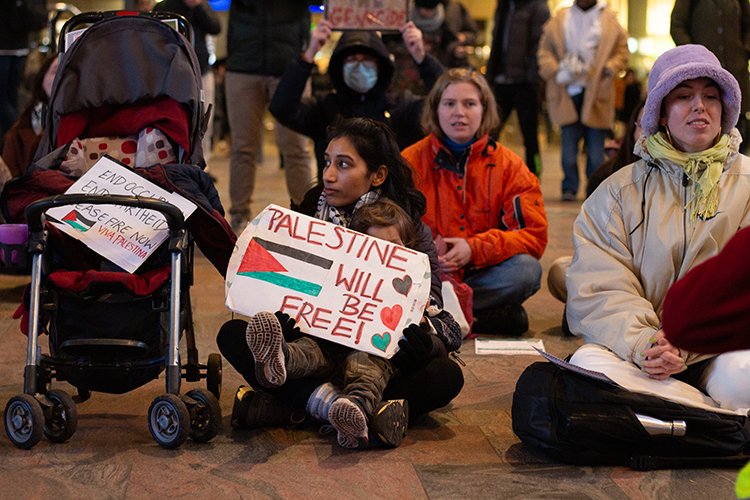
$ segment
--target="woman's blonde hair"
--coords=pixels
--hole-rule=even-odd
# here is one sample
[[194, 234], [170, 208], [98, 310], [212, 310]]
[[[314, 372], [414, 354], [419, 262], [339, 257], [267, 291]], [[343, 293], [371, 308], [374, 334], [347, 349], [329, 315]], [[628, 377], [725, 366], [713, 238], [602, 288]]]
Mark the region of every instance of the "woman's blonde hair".
[[499, 120], [495, 98], [484, 76], [477, 71], [465, 68], [453, 68], [444, 72], [434, 85], [425, 101], [421, 119], [421, 125], [425, 133], [432, 133], [440, 137], [445, 137], [439, 124], [438, 107], [445, 89], [451, 84], [463, 82], [470, 83], [477, 87], [480, 97], [480, 102], [483, 109], [481, 122], [476, 137], [480, 137], [498, 128]]

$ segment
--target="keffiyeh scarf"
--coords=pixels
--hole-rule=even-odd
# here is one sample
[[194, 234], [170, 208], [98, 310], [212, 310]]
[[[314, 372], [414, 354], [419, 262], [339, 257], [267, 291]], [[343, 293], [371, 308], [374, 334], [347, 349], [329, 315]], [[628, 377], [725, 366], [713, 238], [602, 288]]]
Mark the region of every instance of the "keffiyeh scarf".
[[339, 208], [328, 205], [324, 193], [322, 193], [318, 201], [315, 217], [344, 227], [348, 227], [352, 216], [360, 207], [374, 202], [380, 197], [380, 190], [375, 190], [364, 193], [349, 211], [344, 208]]

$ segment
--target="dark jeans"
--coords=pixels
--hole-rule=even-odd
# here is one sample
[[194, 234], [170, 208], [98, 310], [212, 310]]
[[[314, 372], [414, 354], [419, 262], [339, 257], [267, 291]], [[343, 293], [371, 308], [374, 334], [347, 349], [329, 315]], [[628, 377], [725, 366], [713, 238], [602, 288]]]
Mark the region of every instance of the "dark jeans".
[[463, 281], [473, 289], [473, 309], [475, 314], [496, 309], [508, 304], [521, 304], [541, 288], [542, 266], [537, 259], [527, 254], [517, 254], [496, 265], [476, 270], [467, 271]]
[[571, 96], [580, 120], [575, 123], [561, 127], [561, 152], [564, 177], [562, 183], [562, 193], [568, 192], [577, 193], [579, 188], [579, 178], [578, 157], [581, 139], [585, 141], [587, 155], [586, 168], [587, 180], [604, 161], [604, 142], [610, 130], [589, 127], [583, 124], [580, 119], [581, 110], [584, 98], [584, 92], [575, 96]]
[[532, 83], [516, 83], [512, 84], [494, 84], [494, 90], [499, 110], [501, 131], [514, 109], [517, 111], [519, 125], [522, 133], [524, 144], [526, 165], [535, 175], [539, 176], [542, 168], [539, 148], [538, 133], [538, 116], [539, 110], [537, 86]]
[[[446, 405], [459, 394], [464, 382], [463, 375], [460, 367], [448, 357], [447, 352], [439, 339], [434, 338], [441, 348], [433, 350], [437, 355], [429, 360], [425, 366], [414, 372], [394, 375], [384, 390], [383, 399], [405, 399], [409, 401], [410, 420]], [[235, 319], [227, 322], [222, 326], [217, 336], [217, 345], [224, 358], [234, 367], [253, 388], [261, 388], [255, 377], [254, 368], [254, 360], [245, 340], [245, 332], [247, 324], [244, 320]], [[326, 380], [314, 377], [306, 377], [287, 381], [282, 387], [267, 391], [283, 401], [299, 409], [305, 409], [309, 398], [313, 391]]]
[[24, 65], [26, 57], [20, 56], [0, 55], [0, 133], [4, 134], [8, 130], [10, 129], [20, 113], [18, 108], [19, 94], [19, 89], [23, 76]]

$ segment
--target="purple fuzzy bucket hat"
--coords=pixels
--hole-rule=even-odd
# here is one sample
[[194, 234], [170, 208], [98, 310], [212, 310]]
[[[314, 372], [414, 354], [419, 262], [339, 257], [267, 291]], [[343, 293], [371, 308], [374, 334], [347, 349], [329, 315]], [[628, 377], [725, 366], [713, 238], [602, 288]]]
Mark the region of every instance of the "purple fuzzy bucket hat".
[[645, 135], [650, 135], [658, 132], [662, 100], [679, 84], [684, 81], [703, 77], [710, 78], [720, 87], [722, 102], [722, 132], [727, 133], [734, 127], [738, 120], [740, 112], [741, 94], [740, 88], [735, 78], [727, 70], [723, 69], [715, 55], [702, 45], [689, 44], [676, 47], [665, 52], [655, 61], [648, 78], [648, 92], [641, 122], [641, 126]]

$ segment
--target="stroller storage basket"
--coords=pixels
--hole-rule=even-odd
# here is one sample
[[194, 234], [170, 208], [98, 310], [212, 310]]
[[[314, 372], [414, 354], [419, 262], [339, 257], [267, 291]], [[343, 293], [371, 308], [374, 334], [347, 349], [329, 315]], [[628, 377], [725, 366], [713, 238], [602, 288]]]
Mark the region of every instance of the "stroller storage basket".
[[89, 390], [113, 393], [124, 393], [136, 388], [158, 377], [163, 368], [168, 322], [163, 294], [158, 292], [150, 296], [139, 297], [126, 292], [97, 294], [93, 296], [68, 293], [62, 290], [56, 290], [52, 292], [54, 309], [50, 322], [50, 354], [55, 361], [48, 360], [56, 367], [58, 379], [66, 380], [76, 387], [84, 387]]

